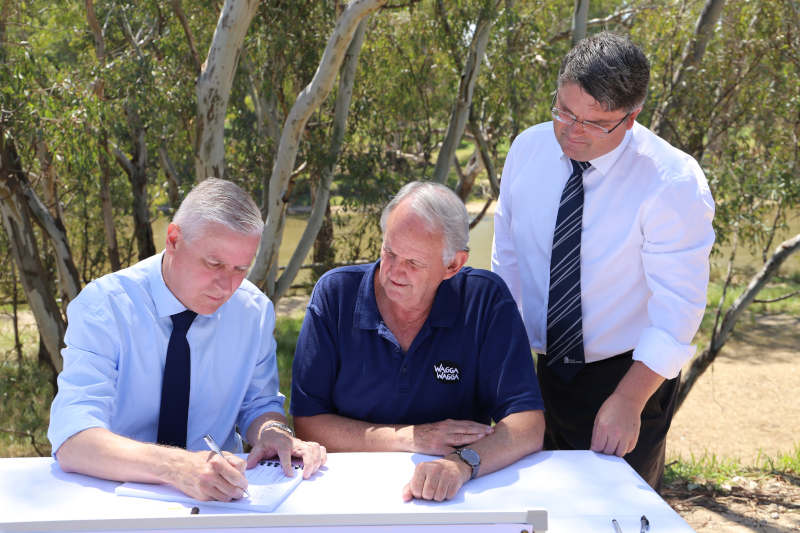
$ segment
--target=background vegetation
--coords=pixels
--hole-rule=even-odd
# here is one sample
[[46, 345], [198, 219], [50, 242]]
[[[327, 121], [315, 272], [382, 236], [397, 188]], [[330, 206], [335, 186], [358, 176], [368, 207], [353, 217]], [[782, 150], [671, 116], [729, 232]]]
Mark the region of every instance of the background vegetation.
[[[311, 255], [315, 277], [340, 261], [373, 260], [377, 254], [376, 213], [394, 191], [410, 180], [439, 179], [455, 189], [465, 201], [491, 202], [506, 152], [518, 132], [547, 119], [559, 63], [578, 31], [616, 30], [641, 44], [652, 63], [651, 93], [639, 120], [700, 161], [717, 203], [715, 245], [708, 312], [698, 339], [712, 361], [743, 308], [752, 304], [758, 312], [798, 312], [797, 237], [774, 255], [777, 245], [800, 231], [796, 208], [800, 193], [800, 22], [796, 0], [593, 0], [581, 20], [572, 1], [456, 0], [373, 1], [375, 10], [358, 20], [365, 34], [360, 49], [344, 38], [343, 60], [333, 65], [323, 60], [325, 48], [361, 2], [263, 0], [257, 4], [233, 62], [215, 62], [210, 46], [225, 32], [228, 1], [3, 0], [0, 7], [0, 205], [5, 231], [0, 232], [0, 334], [0, 455], [49, 454], [46, 432], [68, 302], [89, 281], [154, 253], [152, 223], [160, 213], [168, 215], [203, 174], [205, 136], [216, 118], [224, 140], [222, 161], [213, 172], [241, 185], [257, 199], [271, 228], [282, 228], [283, 209], [320, 210], [320, 231], [311, 231]], [[301, 125], [285, 185], [272, 190], [288, 118], [303, 101], [303, 90], [327, 69], [344, 73], [349, 65], [355, 68], [351, 86], [344, 75]], [[281, 384], [286, 392], [299, 322], [288, 318], [277, 323]], [[231, 69], [229, 96], [210, 101], [202, 93], [209, 66]], [[268, 264], [259, 285], [276, 300], [283, 294], [276, 279], [288, 256]], [[460, 115], [466, 122], [455, 136], [455, 159], [440, 156]], [[489, 26], [484, 55], [476, 57], [477, 37]], [[348, 94], [344, 123], [336, 117]]]

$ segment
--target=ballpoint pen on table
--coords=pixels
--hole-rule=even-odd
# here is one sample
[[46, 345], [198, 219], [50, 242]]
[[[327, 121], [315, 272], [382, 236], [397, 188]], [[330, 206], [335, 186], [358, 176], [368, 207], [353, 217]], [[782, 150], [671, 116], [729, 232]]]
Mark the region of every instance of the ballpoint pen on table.
[[617, 519], [612, 519], [612, 523], [615, 529], [616, 533], [622, 533], [622, 531], [619, 525], [616, 520]]
[[[204, 435], [204, 440], [209, 448], [214, 452], [218, 454], [223, 457], [224, 457], [220, 449], [214, 440], [211, 435]], [[249, 499], [250, 495], [247, 489], [242, 489], [245, 494]]]
[[640, 533], [646, 533], [648, 532], [650, 528], [649, 521], [644, 514], [639, 521], [641, 522]]

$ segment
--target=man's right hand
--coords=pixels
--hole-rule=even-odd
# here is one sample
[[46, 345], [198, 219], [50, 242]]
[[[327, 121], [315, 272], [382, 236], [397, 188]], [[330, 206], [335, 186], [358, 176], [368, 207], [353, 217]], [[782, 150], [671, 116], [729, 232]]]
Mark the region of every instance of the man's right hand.
[[414, 452], [429, 455], [437, 455], [444, 456], [452, 452], [456, 446], [461, 446], [473, 443], [487, 435], [491, 434], [495, 431], [491, 426], [468, 421], [453, 420], [449, 419], [439, 422], [413, 426], [413, 442], [412, 447]]
[[170, 477], [174, 486], [189, 496], [201, 501], [216, 500], [226, 502], [244, 497], [244, 490], [249, 485], [244, 475], [247, 462], [231, 453], [223, 452], [224, 458], [213, 452], [202, 452], [186, 452], [182, 461], [175, 465]]

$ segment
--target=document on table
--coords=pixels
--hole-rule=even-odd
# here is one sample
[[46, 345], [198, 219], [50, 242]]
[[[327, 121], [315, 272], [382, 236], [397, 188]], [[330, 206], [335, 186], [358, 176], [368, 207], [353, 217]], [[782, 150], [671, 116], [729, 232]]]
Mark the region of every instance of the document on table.
[[295, 476], [290, 478], [285, 475], [280, 463], [276, 461], [261, 461], [259, 465], [252, 469], [244, 471], [249, 483], [248, 490], [251, 496], [228, 502], [212, 501], [200, 501], [188, 496], [170, 484], [152, 484], [129, 482], [123, 484], [115, 489], [116, 495], [201, 505], [209, 505], [268, 513], [274, 510], [302, 480], [302, 465], [293, 465]]

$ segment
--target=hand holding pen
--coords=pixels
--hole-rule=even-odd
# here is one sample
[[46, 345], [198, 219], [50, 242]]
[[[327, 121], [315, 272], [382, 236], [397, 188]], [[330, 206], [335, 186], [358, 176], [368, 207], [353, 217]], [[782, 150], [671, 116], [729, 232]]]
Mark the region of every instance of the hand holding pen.
[[[211, 435], [204, 435], [204, 440], [211, 451], [212, 451], [224, 458], [222, 452], [214, 440]], [[251, 496], [245, 487], [243, 491], [245, 495], [249, 498]]]

